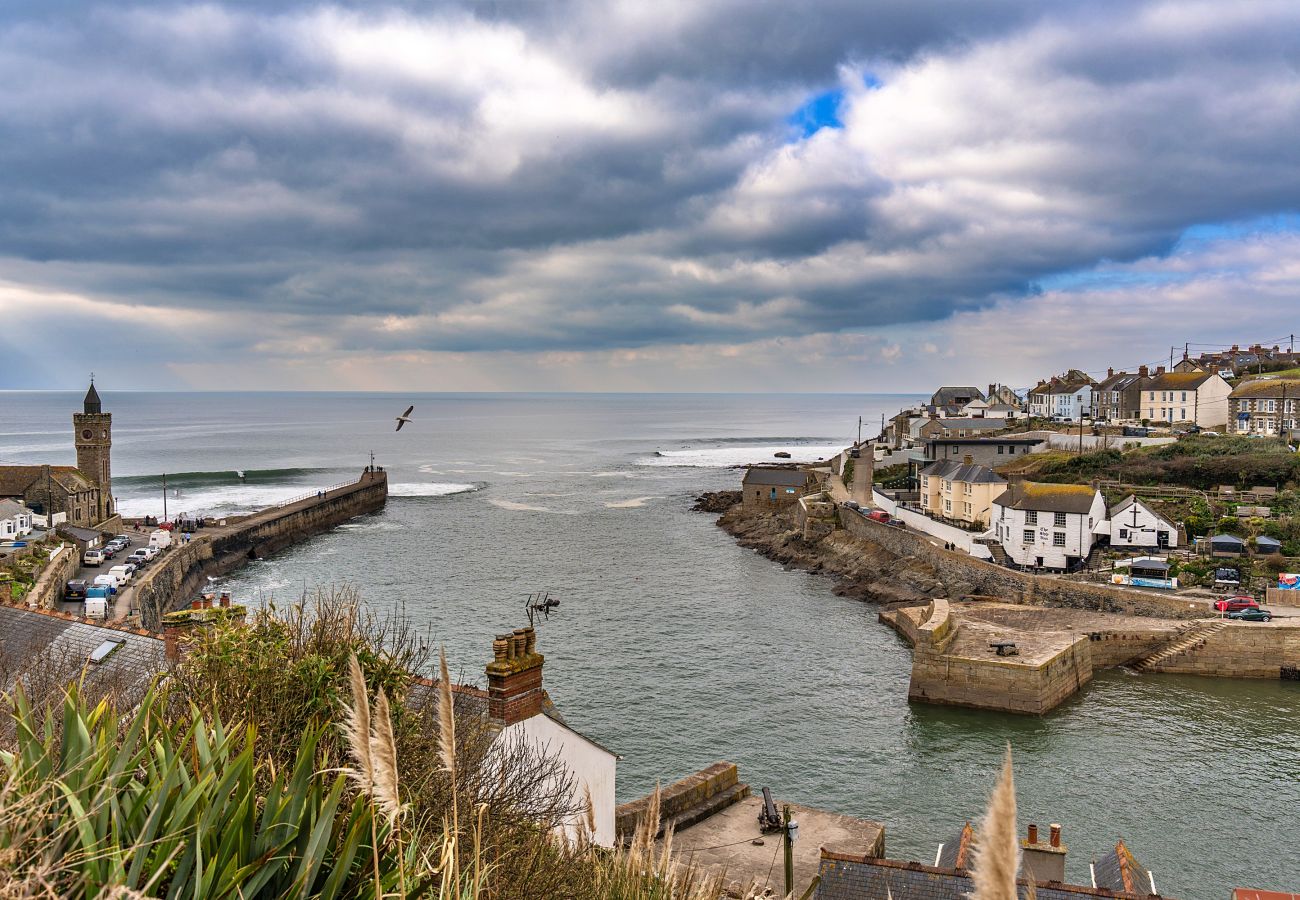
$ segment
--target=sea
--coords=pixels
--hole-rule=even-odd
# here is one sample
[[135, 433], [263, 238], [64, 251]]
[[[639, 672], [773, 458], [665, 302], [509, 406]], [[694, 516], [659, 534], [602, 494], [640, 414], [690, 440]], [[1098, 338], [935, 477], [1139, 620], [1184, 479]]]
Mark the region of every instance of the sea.
[[[355, 479], [372, 458], [390, 473], [387, 507], [241, 570], [221, 582], [243, 603], [288, 605], [310, 592], [351, 585], [376, 612], [400, 614], [445, 651], [462, 679], [481, 683], [494, 635], [525, 624], [528, 595], [546, 592], [561, 605], [538, 626], [547, 689], [569, 724], [620, 754], [617, 796], [628, 801], [719, 760], [732, 760], [755, 791], [769, 785], [777, 798], [883, 822], [889, 856], [926, 862], [969, 821], [978, 822], [1005, 750], [1013, 749], [1021, 823], [1062, 824], [1069, 880], [1088, 884], [1088, 864], [1123, 839], [1168, 896], [1223, 900], [1235, 886], [1300, 891], [1300, 684], [1103, 672], [1078, 696], [1043, 718], [908, 704], [910, 651], [865, 602], [838, 597], [825, 577], [789, 570], [737, 544], [691, 504], [701, 492], [739, 487], [740, 466], [787, 452], [799, 461], [829, 457], [859, 434], [876, 434], [882, 417], [919, 398], [884, 394], [547, 394], [129, 393], [104, 390], [104, 410], [113, 414], [113, 487], [124, 515], [163, 514], [165, 473], [168, 515], [244, 512]], [[71, 417], [81, 393], [0, 392], [0, 463], [73, 463]], [[413, 403], [412, 422], [395, 432], [395, 417]]]

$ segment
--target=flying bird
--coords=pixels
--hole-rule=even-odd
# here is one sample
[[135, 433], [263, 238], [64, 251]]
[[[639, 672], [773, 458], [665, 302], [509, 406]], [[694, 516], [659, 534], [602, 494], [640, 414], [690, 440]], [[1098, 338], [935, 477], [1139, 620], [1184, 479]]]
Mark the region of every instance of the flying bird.
[[405, 423], [412, 421], [411, 416], [414, 406], [410, 405], [404, 413], [396, 418], [397, 424], [395, 431], [400, 431]]

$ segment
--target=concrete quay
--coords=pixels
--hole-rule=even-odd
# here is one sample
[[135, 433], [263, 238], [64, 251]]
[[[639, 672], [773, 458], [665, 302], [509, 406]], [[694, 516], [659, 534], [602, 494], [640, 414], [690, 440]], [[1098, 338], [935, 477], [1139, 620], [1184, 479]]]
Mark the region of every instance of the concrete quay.
[[[1300, 663], [1300, 621], [1257, 623], [1216, 619], [1189, 620], [1140, 617], [1076, 609], [1033, 607], [989, 601], [934, 601], [882, 611], [880, 620], [894, 628], [914, 649], [908, 700], [1027, 714], [1045, 714], [1081, 690], [1099, 669], [1130, 665], [1143, 672], [1163, 672], [1231, 677], [1279, 678], [1282, 667]], [[1013, 642], [1015, 655], [999, 655], [995, 643]]]
[[228, 574], [253, 559], [262, 558], [361, 515], [378, 511], [385, 505], [388, 493], [387, 472], [367, 469], [356, 482], [284, 506], [268, 508], [246, 517], [227, 519], [227, 525], [208, 528], [194, 535], [188, 544], [173, 547], [158, 564], [144, 573], [135, 584], [135, 605], [140, 610], [144, 627], [154, 631], [160, 630], [162, 617], [169, 611], [185, 607], [210, 578]]

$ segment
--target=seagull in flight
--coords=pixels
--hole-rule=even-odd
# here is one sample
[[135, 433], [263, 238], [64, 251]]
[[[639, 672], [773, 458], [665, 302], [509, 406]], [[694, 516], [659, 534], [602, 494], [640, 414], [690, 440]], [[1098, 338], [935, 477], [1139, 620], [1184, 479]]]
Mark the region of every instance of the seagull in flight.
[[414, 406], [410, 405], [404, 413], [396, 418], [397, 424], [395, 431], [400, 431], [405, 423], [412, 421], [411, 416]]

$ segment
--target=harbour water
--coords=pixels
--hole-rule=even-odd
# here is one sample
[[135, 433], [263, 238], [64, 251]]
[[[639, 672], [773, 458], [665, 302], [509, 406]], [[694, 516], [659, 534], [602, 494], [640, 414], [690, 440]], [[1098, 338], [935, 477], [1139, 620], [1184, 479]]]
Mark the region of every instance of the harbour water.
[[[1121, 837], [1155, 873], [1160, 892], [1183, 898], [1224, 898], [1235, 885], [1294, 890], [1300, 883], [1300, 763], [1300, 685], [1104, 673], [1078, 697], [1042, 719], [907, 704], [910, 652], [864, 603], [834, 596], [826, 579], [783, 568], [736, 545], [705, 515], [688, 511], [694, 495], [739, 484], [734, 464], [771, 459], [777, 449], [810, 459], [829, 454], [856, 434], [858, 415], [871, 423], [913, 398], [882, 395], [558, 395], [104, 394], [105, 410], [114, 413], [114, 486], [125, 514], [162, 513], [161, 473], [168, 472], [168, 512], [242, 511], [354, 478], [373, 452], [390, 473], [392, 495], [384, 513], [361, 519], [232, 575], [224, 582], [240, 599], [285, 603], [316, 587], [350, 583], [376, 608], [399, 610], [439, 641], [466, 680], [480, 679], [493, 634], [523, 623], [525, 595], [549, 590], [563, 605], [539, 630], [547, 688], [571, 724], [620, 753], [619, 799], [629, 799], [719, 759], [734, 760], [752, 786], [770, 785], [778, 797], [883, 821], [890, 856], [931, 861], [937, 844], [980, 815], [1005, 745], [1014, 748], [1022, 822], [1063, 823], [1069, 878], [1087, 883], [1087, 863]], [[72, 393], [0, 393], [0, 462], [71, 462]], [[414, 422], [395, 434], [392, 417], [414, 402]]]

